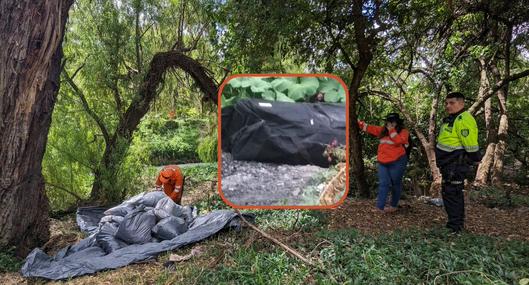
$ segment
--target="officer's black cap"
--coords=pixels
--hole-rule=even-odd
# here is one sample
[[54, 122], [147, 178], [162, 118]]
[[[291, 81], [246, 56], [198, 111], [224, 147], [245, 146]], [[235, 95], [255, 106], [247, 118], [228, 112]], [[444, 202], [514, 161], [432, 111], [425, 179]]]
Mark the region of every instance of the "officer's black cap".
[[447, 99], [450, 98], [456, 98], [465, 100], [465, 96], [460, 92], [450, 92], [452, 93], [448, 93], [446, 97]]

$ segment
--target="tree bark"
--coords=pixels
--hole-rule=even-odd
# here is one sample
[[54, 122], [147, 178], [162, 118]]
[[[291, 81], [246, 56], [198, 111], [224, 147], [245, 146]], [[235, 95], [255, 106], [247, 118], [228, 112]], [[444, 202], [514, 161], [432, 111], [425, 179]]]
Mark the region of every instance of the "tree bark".
[[217, 87], [215, 82], [208, 74], [206, 70], [200, 63], [189, 57], [177, 51], [170, 51], [156, 54], [151, 61], [149, 69], [143, 81], [138, 94], [132, 101], [119, 123], [109, 143], [107, 143], [101, 163], [95, 173], [95, 178], [91, 194], [91, 200], [104, 204], [118, 202], [121, 198], [122, 189], [117, 189], [115, 184], [117, 172], [125, 157], [133, 135], [141, 119], [148, 111], [152, 102], [158, 93], [158, 86], [163, 82], [165, 73], [173, 69], [180, 68], [191, 76], [198, 85], [204, 94], [205, 98], [211, 100], [217, 105]]
[[0, 246], [15, 246], [17, 254], [24, 255], [32, 248], [45, 242], [49, 238], [48, 221], [48, 201], [44, 191], [44, 182], [41, 170], [41, 164], [44, 153], [54, 105], [59, 87], [60, 64], [62, 56], [61, 47], [68, 11], [74, 0], [23, 1], [19, 0], [2, 0], [0, 4], [0, 41], [2, 45], [0, 52], [0, 163], [0, 229], [1, 235]]
[[356, 104], [359, 97], [359, 90], [361, 82], [373, 57], [373, 50], [376, 46], [374, 33], [366, 37], [366, 24], [367, 20], [362, 14], [362, 8], [363, 2], [360, 0], [354, 0], [353, 7], [354, 26], [358, 55], [358, 61], [356, 65], [353, 69], [353, 76], [349, 85], [350, 98], [349, 99], [349, 119], [350, 127], [349, 132], [350, 152], [351, 174], [355, 181], [359, 196], [365, 198], [371, 197], [367, 184], [362, 156], [362, 144], [357, 122], [357, 111]]
[[[433, 100], [429, 118], [428, 137], [428, 142], [424, 139], [418, 134], [420, 140], [427, 156], [429, 166], [431, 171], [432, 177], [432, 183], [429, 190], [429, 195], [433, 197], [440, 197], [441, 192], [441, 188], [442, 178], [441, 173], [436, 163], [435, 147], [436, 139], [436, 120], [439, 107], [439, 100], [441, 93], [442, 89], [442, 85], [440, 82], [436, 87], [436, 94]], [[420, 130], [417, 127], [416, 130]]]
[[[503, 171], [503, 164], [505, 152], [507, 148], [508, 132], [509, 123], [508, 120], [507, 99], [509, 86], [507, 82], [502, 88], [498, 90], [498, 97], [500, 109], [500, 121], [498, 127], [498, 141], [494, 153], [494, 163], [492, 169], [492, 183], [497, 186], [501, 186]], [[512, 25], [508, 25], [505, 36], [504, 57], [505, 59], [503, 77], [507, 79], [510, 75], [510, 51], [513, 29]], [[493, 72], [497, 73], [495, 64], [493, 67]]]
[[485, 103], [485, 119], [487, 131], [487, 145], [485, 153], [477, 170], [476, 176], [474, 181], [474, 185], [478, 186], [482, 186], [487, 184], [490, 176], [490, 171], [494, 161], [494, 154], [496, 146], [496, 138], [497, 140], [496, 132], [497, 130], [493, 128], [491, 118], [491, 99], [489, 98]]
[[[486, 129], [486, 140], [487, 144], [486, 151], [477, 170], [476, 176], [474, 182], [474, 186], [481, 186], [487, 184], [492, 164], [493, 164], [493, 156], [496, 146], [496, 131], [493, 127], [492, 120], [492, 112], [491, 97], [485, 101], [484, 109], [484, 113]], [[478, 99], [484, 96], [489, 87], [489, 83], [487, 75], [487, 67], [484, 59], [480, 59], [480, 84], [478, 94]]]
[[434, 98], [432, 105], [432, 109], [430, 115], [430, 124], [433, 124], [433, 128], [429, 128], [428, 137], [426, 137], [419, 127], [417, 123], [413, 119], [408, 111], [401, 105], [399, 109], [404, 116], [412, 125], [413, 129], [423, 148], [425, 152], [428, 162], [432, 176], [432, 183], [429, 190], [429, 195], [433, 197], [440, 197], [440, 192], [442, 179], [440, 171], [436, 164], [435, 147], [435, 118], [437, 111], [437, 104], [440, 94], [439, 90]]
[[[491, 181], [493, 185], [499, 186], [501, 185], [503, 170], [503, 162], [505, 151], [507, 147], [508, 127], [508, 117], [506, 112], [503, 114], [501, 114], [498, 129], [498, 142], [494, 150], [494, 156], [492, 168], [492, 174]], [[503, 98], [499, 100], [505, 101], [505, 95], [503, 95], [503, 92], [499, 91], [497, 96]]]

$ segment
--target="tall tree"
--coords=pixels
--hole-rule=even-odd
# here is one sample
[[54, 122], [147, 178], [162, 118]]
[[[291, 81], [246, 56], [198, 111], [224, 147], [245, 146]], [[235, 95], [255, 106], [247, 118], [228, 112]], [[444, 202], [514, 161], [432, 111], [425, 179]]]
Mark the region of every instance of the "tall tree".
[[15, 245], [19, 254], [24, 254], [31, 248], [47, 240], [49, 235], [48, 226], [48, 201], [44, 192], [44, 183], [41, 171], [41, 164], [47, 140], [47, 135], [51, 121], [51, 116], [59, 86], [62, 52], [61, 46], [69, 9], [74, 0], [21, 1], [17, 0], [0, 1], [0, 41], [2, 45], [0, 52], [0, 159], [0, 226], [0, 246]]
[[157, 53], [152, 60], [149, 68], [137, 96], [133, 100], [120, 120], [115, 131], [112, 136], [108, 138], [102, 160], [95, 174], [95, 179], [90, 199], [105, 203], [118, 202], [121, 197], [114, 195], [113, 191], [105, 183], [116, 180], [117, 171], [117, 167], [124, 159], [128, 148], [132, 140], [132, 136], [138, 125], [141, 118], [149, 111], [150, 104], [158, 93], [158, 86], [163, 82], [165, 73], [177, 68], [181, 69], [191, 76], [195, 81], [204, 94], [204, 98], [216, 102], [217, 86], [213, 79], [208, 75], [204, 67], [196, 61], [178, 51], [167, 51], [169, 52]]
[[[141, 119], [149, 110], [156, 97], [164, 90], [172, 95], [177, 92], [178, 85], [185, 85], [181, 80], [176, 85], [173, 79], [180, 76], [190, 78], [198, 89], [204, 92], [206, 98], [216, 102], [216, 84], [211, 74], [197, 59], [200, 55], [196, 52], [204, 25], [185, 0], [178, 2], [126, 0], [118, 2], [110, 1], [79, 1], [72, 13], [72, 21], [71, 32], [65, 45], [68, 57], [62, 74], [67, 87], [65, 91], [75, 99], [84, 112], [81, 116], [88, 117], [91, 121], [90, 129], [101, 139], [94, 139], [99, 151], [96, 158], [89, 162], [92, 166], [88, 169], [94, 176], [90, 200], [102, 203], [114, 203], [123, 199], [128, 190], [122, 179], [125, 159], [135, 131]], [[194, 101], [200, 101], [199, 97], [195, 95]], [[174, 21], [179, 23], [175, 30]]]

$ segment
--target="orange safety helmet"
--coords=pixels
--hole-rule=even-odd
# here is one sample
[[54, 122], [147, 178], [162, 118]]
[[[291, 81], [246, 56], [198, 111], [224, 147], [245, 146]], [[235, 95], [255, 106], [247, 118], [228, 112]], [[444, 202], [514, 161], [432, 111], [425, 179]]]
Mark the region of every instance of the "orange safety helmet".
[[170, 178], [174, 176], [176, 172], [176, 169], [172, 168], [165, 168], [167, 169], [163, 169], [160, 173], [160, 177], [159, 177], [161, 182], [164, 183], [168, 183], [170, 179]]

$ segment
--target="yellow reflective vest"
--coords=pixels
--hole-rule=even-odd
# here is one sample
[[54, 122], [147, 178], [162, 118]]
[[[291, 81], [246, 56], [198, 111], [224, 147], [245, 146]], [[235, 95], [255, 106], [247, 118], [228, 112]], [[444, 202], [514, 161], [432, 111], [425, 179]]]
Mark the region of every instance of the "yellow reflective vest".
[[452, 152], [458, 150], [464, 150], [470, 153], [479, 151], [478, 138], [478, 128], [475, 119], [468, 111], [464, 111], [455, 118], [451, 126], [450, 123], [446, 122], [442, 124], [437, 138], [437, 143], [436, 147], [440, 150], [447, 152]]

